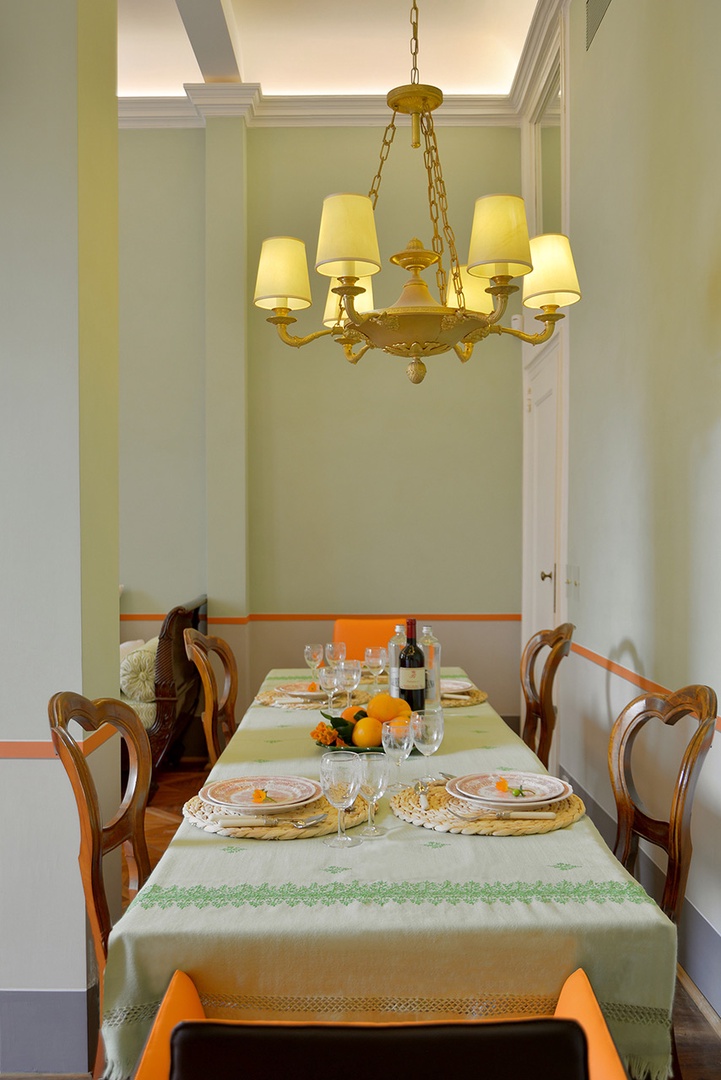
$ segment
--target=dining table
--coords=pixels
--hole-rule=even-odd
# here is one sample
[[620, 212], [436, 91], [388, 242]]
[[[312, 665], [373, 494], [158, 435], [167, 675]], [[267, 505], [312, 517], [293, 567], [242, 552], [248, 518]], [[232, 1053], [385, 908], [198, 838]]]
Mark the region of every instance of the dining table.
[[[412, 784], [424, 774], [462, 776], [524, 772], [547, 776], [539, 759], [475, 688], [444, 699], [444, 740], [432, 758], [413, 754], [400, 766], [406, 792], [381, 799], [376, 820], [384, 835], [344, 850], [328, 846], [318, 829], [264, 829], [227, 829], [204, 819], [202, 799], [190, 800], [182, 824], [150, 877], [111, 932], [105, 969], [103, 1035], [107, 1058], [106, 1080], [124, 1080], [131, 1075], [173, 971], [183, 969], [196, 983], [207, 1017], [229, 1019], [401, 1022], [524, 1017], [552, 1014], [564, 979], [580, 966], [586, 971], [631, 1077], [665, 1080], [670, 1070], [670, 1030], [676, 971], [676, 928], [637, 881], [618, 863], [574, 794], [574, 814], [563, 820], [492, 820], [486, 831], [454, 815], [424, 812]], [[210, 775], [209, 783], [240, 777], [298, 776], [318, 781], [323, 748], [311, 737], [326, 703], [286, 692], [309, 674], [295, 669], [274, 669], [268, 675]], [[351, 836], [366, 819], [361, 799], [350, 814]], [[445, 780], [427, 791], [437, 801], [447, 799]], [[367, 701], [370, 688], [362, 683], [353, 701]], [[458, 668], [443, 670], [444, 679], [466, 677]]]

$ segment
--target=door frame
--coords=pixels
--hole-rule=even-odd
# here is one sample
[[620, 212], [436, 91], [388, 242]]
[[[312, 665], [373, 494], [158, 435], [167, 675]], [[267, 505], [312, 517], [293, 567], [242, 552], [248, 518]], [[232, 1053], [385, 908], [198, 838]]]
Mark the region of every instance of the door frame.
[[[561, 216], [563, 232], [568, 233], [570, 216], [569, 181], [569, 112], [567, 92], [568, 52], [568, 0], [548, 0], [545, 6], [547, 18], [535, 65], [534, 78], [529, 82], [522, 107], [521, 145], [522, 192], [526, 204], [530, 236], [540, 231], [542, 196], [541, 141], [541, 121], [556, 93], [560, 89], [561, 169]], [[556, 625], [567, 621], [569, 589], [568, 553], [569, 421], [569, 322], [565, 319], [556, 325], [557, 401], [554, 582]], [[522, 644], [541, 627], [532, 626], [532, 590], [541, 584], [531, 580], [533, 531], [528, 524], [532, 514], [529, 409], [532, 373], [547, 357], [548, 345], [534, 346], [523, 344], [522, 349], [523, 392], [522, 561]], [[526, 332], [537, 332], [538, 322], [524, 313], [518, 320]], [[557, 771], [559, 758], [559, 738], [552, 744], [549, 767], [552, 772]], [[521, 693], [521, 717], [526, 706]]]

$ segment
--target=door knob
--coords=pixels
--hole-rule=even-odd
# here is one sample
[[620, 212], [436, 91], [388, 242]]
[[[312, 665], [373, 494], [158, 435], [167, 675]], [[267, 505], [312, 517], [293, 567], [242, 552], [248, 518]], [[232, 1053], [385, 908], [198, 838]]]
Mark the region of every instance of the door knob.
[[542, 581], [543, 581], [547, 579], [553, 579], [553, 572], [547, 572], [541, 571], [540, 577]]

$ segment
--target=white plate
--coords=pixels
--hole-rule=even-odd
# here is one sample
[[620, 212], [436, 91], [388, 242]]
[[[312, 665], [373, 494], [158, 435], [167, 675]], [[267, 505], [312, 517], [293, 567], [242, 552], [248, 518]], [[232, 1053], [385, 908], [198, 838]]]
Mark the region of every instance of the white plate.
[[290, 697], [295, 697], [306, 700], [327, 700], [327, 693], [322, 690], [312, 691], [308, 689], [308, 683], [297, 682], [278, 686], [275, 688], [277, 693]]
[[[539, 774], [520, 772], [474, 774], [450, 780], [445, 789], [454, 797], [486, 806], [500, 808], [508, 808], [509, 804], [519, 809], [525, 806], [532, 806], [559, 801], [568, 797], [572, 792], [571, 785], [555, 777]], [[498, 789], [495, 784], [502, 778], [508, 781], [509, 788], [522, 788], [528, 793], [521, 796], [514, 795], [511, 790], [505, 792]]]
[[473, 689], [474, 684], [469, 679], [453, 678], [443, 678], [440, 680], [441, 694], [454, 694], [463, 693]]
[[[199, 793], [202, 800], [214, 806], [226, 809], [267, 815], [297, 808], [320, 797], [322, 790], [318, 782], [304, 777], [292, 776], [247, 776], [215, 781], [206, 785]], [[256, 790], [264, 790], [269, 797], [269, 801], [255, 802], [253, 796]]]

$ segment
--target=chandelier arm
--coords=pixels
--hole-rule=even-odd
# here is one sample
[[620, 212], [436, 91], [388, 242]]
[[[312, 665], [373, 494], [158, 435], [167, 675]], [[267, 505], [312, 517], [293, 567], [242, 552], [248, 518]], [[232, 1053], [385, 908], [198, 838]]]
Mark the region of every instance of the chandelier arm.
[[360, 348], [356, 353], [353, 352], [353, 348], [351, 344], [345, 344], [343, 345], [345, 356], [349, 363], [356, 364], [361, 357], [370, 349], [375, 348], [371, 343], [367, 343]]
[[[339, 293], [342, 297], [345, 314], [353, 327], [360, 327], [372, 317], [372, 314], [361, 314], [356, 311], [354, 304], [354, 295], [352, 291], [348, 293], [341, 291], [341, 287], [334, 290]], [[356, 279], [348, 279], [355, 281]]]
[[489, 327], [499, 322], [506, 312], [509, 296], [505, 294], [494, 293], [494, 310], [486, 316]]
[[534, 334], [528, 334], [510, 327], [495, 325], [489, 327], [490, 333], [508, 334], [528, 344], [535, 345], [543, 343], [551, 338], [555, 328], [555, 323], [564, 318], [563, 313], [557, 312], [555, 306], [549, 306], [548, 310], [544, 309], [543, 313], [534, 317], [545, 324], [545, 329], [541, 332]]
[[297, 321], [291, 317], [277, 316], [276, 317], [267, 319], [267, 321], [275, 324], [280, 338], [283, 343], [292, 347], [299, 348], [322, 337], [331, 335], [334, 331], [338, 333], [338, 327], [315, 332], [311, 334], [301, 337], [289, 334], [287, 328], [288, 324]]
[[462, 363], [464, 363], [468, 361], [473, 353], [475, 343], [470, 343], [462, 344], [458, 343], [453, 346], [453, 349], [458, 356]]

